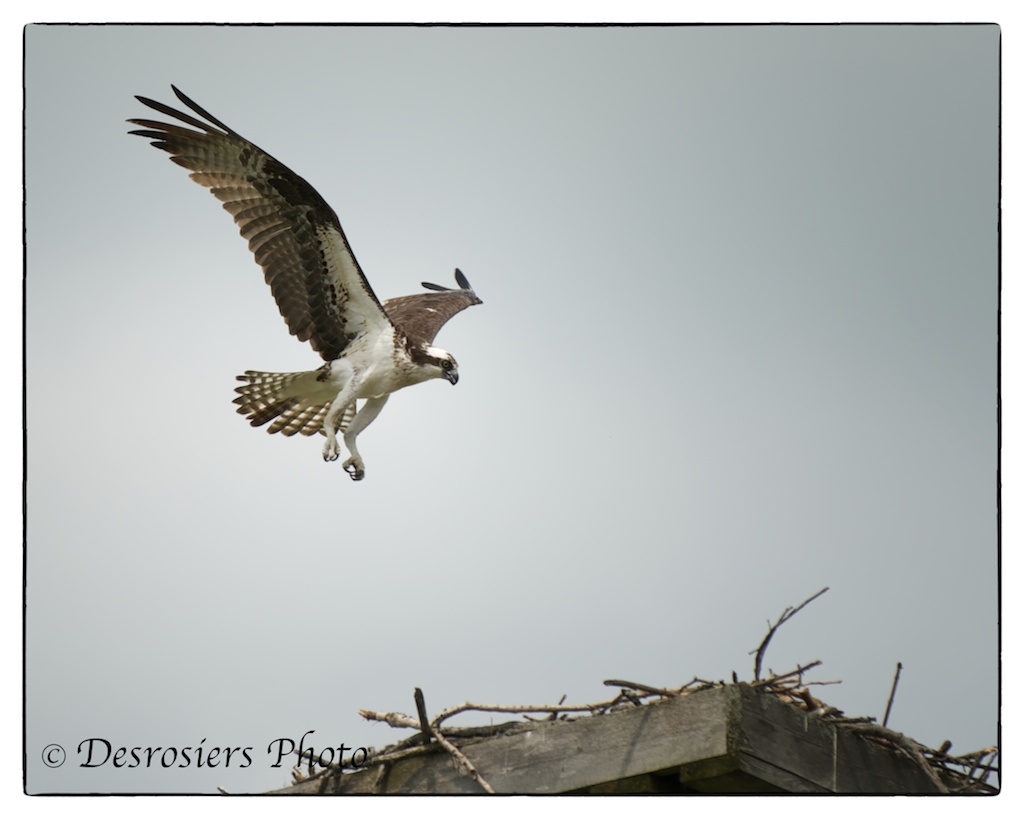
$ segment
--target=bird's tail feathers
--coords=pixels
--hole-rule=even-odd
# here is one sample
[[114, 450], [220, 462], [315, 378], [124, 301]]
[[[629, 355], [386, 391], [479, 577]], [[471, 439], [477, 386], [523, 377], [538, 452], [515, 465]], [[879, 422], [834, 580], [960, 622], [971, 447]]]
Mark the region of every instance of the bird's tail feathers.
[[[323, 431], [323, 423], [334, 394], [324, 387], [321, 370], [290, 373], [274, 373], [249, 370], [235, 378], [245, 383], [234, 390], [240, 395], [232, 402], [239, 405], [237, 412], [246, 416], [252, 426], [260, 426], [272, 422], [267, 430], [270, 434], [280, 432], [286, 436], [300, 434], [310, 436]], [[342, 415], [337, 430], [344, 433], [355, 414], [355, 401]]]

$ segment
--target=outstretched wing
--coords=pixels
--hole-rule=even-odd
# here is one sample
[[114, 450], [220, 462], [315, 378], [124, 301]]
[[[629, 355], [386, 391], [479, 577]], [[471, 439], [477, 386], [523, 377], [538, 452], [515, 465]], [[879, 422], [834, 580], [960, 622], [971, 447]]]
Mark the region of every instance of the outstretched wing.
[[441, 327], [452, 317], [468, 307], [482, 303], [473, 290], [465, 276], [460, 270], [456, 269], [455, 276], [459, 289], [452, 289], [423, 281], [422, 286], [434, 291], [390, 299], [384, 302], [384, 308], [391, 322], [413, 342], [427, 346], [431, 345]]
[[172, 85], [178, 99], [205, 121], [145, 97], [136, 97], [140, 102], [193, 128], [145, 119], [132, 119], [128, 121], [143, 128], [129, 133], [152, 139], [152, 145], [169, 153], [173, 161], [189, 170], [192, 179], [210, 190], [233, 216], [264, 274], [290, 332], [302, 341], [308, 341], [327, 362], [338, 358], [351, 341], [369, 329], [378, 329], [389, 320], [361, 270], [342, 229], [337, 215], [308, 182], [215, 118]]

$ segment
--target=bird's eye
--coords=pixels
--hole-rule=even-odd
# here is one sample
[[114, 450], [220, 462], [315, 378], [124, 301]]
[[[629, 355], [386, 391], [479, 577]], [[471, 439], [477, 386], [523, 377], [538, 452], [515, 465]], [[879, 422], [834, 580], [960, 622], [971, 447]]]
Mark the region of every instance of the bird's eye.
[[452, 362], [449, 360], [443, 360], [442, 363], [442, 368], [446, 370], [450, 370], [452, 367]]

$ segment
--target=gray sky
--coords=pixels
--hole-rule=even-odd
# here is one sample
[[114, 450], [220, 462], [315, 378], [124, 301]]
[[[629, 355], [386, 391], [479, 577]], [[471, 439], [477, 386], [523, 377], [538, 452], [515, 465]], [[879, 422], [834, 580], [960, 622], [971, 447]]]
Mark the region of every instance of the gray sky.
[[[29, 791], [260, 791], [288, 784], [287, 768], [271, 769], [267, 743], [314, 729], [317, 745], [382, 746], [406, 734], [359, 718], [358, 708], [413, 712], [412, 689], [421, 686], [432, 711], [467, 700], [508, 703], [597, 700], [610, 676], [668, 686], [699, 677], [747, 677], [767, 620], [826, 585], [832, 589], [776, 635], [766, 661], [776, 672], [822, 658], [819, 678], [844, 681], [818, 693], [849, 714], [882, 716], [896, 661], [905, 664], [890, 726], [923, 742], [963, 752], [996, 743], [996, 361], [999, 30], [989, 26], [605, 28], [30, 28], [26, 56], [28, 498], [27, 749]], [[418, 292], [420, 280], [448, 283], [459, 265], [485, 302], [447, 324], [437, 341], [460, 360], [458, 388], [437, 381], [397, 394], [359, 442], [368, 474], [360, 485], [320, 458], [321, 439], [285, 439], [252, 429], [232, 410], [234, 376], [246, 369], [312, 370], [320, 357], [289, 337], [259, 270], [219, 204], [123, 122], [148, 113], [133, 93], [171, 102], [170, 82], [310, 181], [336, 210], [379, 297]], [[248, 768], [82, 769], [73, 748], [91, 736], [122, 746], [253, 746]], [[50, 742], [68, 748], [69, 764], [51, 771], [39, 758]]]

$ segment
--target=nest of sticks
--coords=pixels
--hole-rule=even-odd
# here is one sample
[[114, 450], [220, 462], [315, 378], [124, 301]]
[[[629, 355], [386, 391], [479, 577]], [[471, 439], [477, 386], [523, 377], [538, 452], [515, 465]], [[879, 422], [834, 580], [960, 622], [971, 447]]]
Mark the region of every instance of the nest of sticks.
[[[392, 727], [415, 730], [414, 734], [381, 750], [371, 749], [372, 766], [384, 773], [389, 762], [442, 749], [449, 754], [460, 772], [476, 781], [484, 793], [496, 792], [459, 747], [468, 740], [509, 735], [528, 730], [538, 722], [585, 719], [645, 705], [649, 701], [680, 697], [730, 684], [723, 680], [711, 681], [696, 677], [681, 686], [666, 688], [620, 679], [605, 680], [603, 684], [619, 691], [606, 701], [575, 705], [565, 703], [565, 695], [554, 705], [503, 705], [466, 702], [443, 710], [430, 719], [421, 689], [415, 689], [416, 717], [399, 712], [359, 711], [367, 720], [384, 722]], [[767, 648], [777, 629], [829, 589], [825, 588], [795, 607], [787, 607], [769, 629], [758, 648], [749, 652], [755, 656], [753, 680], [747, 684], [830, 723], [906, 756], [921, 768], [940, 793], [996, 794], [999, 788], [988, 781], [998, 774], [999, 748], [990, 747], [960, 755], [950, 754], [952, 743], [947, 740], [937, 749], [929, 748], [887, 726], [902, 667], [898, 663], [883, 721], [879, 723], [875, 717], [849, 717], [810, 692], [812, 687], [840, 684], [838, 680], [823, 681], [807, 680], [805, 674], [823, 663], [817, 659], [785, 673], [762, 675], [762, 665]], [[308, 757], [300, 759], [292, 769], [293, 784], [340, 775], [353, 768], [342, 763], [322, 767]], [[449, 719], [468, 712], [517, 715], [517, 719], [489, 726], [463, 727], [443, 724]], [[734, 671], [731, 683], [741, 682]]]

